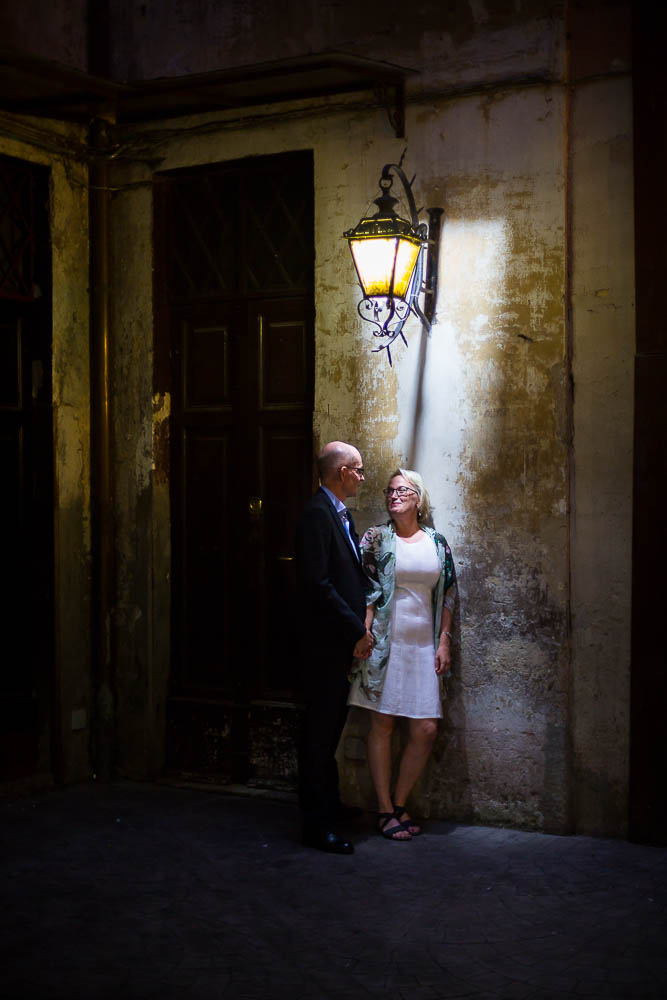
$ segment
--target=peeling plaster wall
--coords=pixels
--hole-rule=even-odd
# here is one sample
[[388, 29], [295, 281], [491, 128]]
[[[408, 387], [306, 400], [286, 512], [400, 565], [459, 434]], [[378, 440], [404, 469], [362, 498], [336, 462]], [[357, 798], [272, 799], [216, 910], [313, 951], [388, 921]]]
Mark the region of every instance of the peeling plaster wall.
[[[166, 663], [164, 652], [155, 655], [153, 640], [160, 650], [161, 635], [153, 633], [153, 569], [154, 547], [153, 523], [157, 532], [162, 519], [153, 517], [153, 444], [152, 352], [153, 336], [152, 297], [152, 204], [150, 184], [139, 185], [131, 194], [117, 191], [112, 200], [111, 266], [114, 284], [120, 293], [110, 298], [110, 325], [112, 333], [112, 385], [114, 441], [115, 533], [116, 598], [115, 603], [115, 680], [117, 723], [117, 765], [123, 775], [136, 776], [151, 774], [159, 767], [165, 696], [160, 694], [166, 680], [159, 672], [159, 663]], [[154, 591], [159, 594], [166, 570], [158, 570]], [[161, 624], [162, 634], [168, 636], [169, 613]], [[129, 183], [137, 179], [132, 172]], [[157, 410], [156, 427], [161, 417]]]
[[[629, 603], [621, 585], [629, 576], [632, 391], [628, 359], [632, 351], [631, 178], [629, 173], [627, 77], [592, 85], [571, 115], [567, 89], [559, 81], [564, 25], [544, 15], [499, 29], [490, 5], [475, 5], [478, 30], [441, 40], [451, 57], [409, 91], [407, 172], [417, 171], [416, 204], [444, 207], [439, 303], [433, 335], [426, 339], [412, 320], [406, 328], [410, 348], [396, 347], [393, 368], [369, 350], [372, 338], [356, 314], [358, 292], [342, 232], [358, 220], [376, 193], [381, 164], [399, 159], [406, 142], [394, 138], [384, 112], [351, 97], [201, 117], [117, 133], [122, 148], [147, 165], [115, 166], [114, 183], [123, 189], [114, 200], [114, 378], [117, 386], [116, 467], [120, 491], [119, 538], [121, 759], [129, 772], [159, 765], [160, 720], [168, 673], [168, 484], [161, 481], [155, 450], [162, 448], [168, 399], [153, 400], [149, 367], [152, 333], [150, 246], [152, 219], [149, 187], [151, 171], [306, 148], [314, 150], [316, 221], [316, 367], [314, 428], [317, 443], [339, 436], [359, 444], [369, 474], [356, 511], [361, 529], [383, 517], [380, 490], [394, 466], [403, 462], [423, 472], [435, 504], [435, 522], [452, 544], [460, 580], [455, 666], [436, 752], [413, 798], [420, 813], [555, 831], [622, 832], [626, 795], [628, 659]], [[340, 749], [345, 794], [371, 808], [374, 804], [365, 759], [365, 719], [354, 711]], [[443, 75], [468, 91], [474, 80], [495, 80], [503, 67], [516, 81], [483, 93], [435, 94]], [[596, 367], [600, 337], [611, 345], [601, 370]], [[614, 309], [589, 289], [613, 288]], [[603, 540], [613, 535], [620, 545], [612, 556]], [[575, 409], [570, 396], [570, 363], [574, 361]]]
[[0, 153], [44, 165], [51, 169], [50, 194], [50, 221], [52, 248], [53, 318], [52, 335], [54, 467], [54, 483], [56, 719], [56, 740], [62, 747], [62, 777], [71, 782], [90, 776], [89, 748], [91, 708], [90, 671], [90, 445], [88, 255], [87, 169], [75, 158], [59, 151], [83, 142], [83, 132], [76, 127], [0, 115]]

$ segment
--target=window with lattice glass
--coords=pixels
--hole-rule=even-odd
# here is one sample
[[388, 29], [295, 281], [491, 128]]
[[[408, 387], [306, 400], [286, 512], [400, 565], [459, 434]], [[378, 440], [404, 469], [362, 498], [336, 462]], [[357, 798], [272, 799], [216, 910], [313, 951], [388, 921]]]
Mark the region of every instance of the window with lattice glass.
[[34, 223], [34, 177], [31, 165], [0, 156], [0, 298], [31, 302], [35, 297], [34, 274], [35, 240]]

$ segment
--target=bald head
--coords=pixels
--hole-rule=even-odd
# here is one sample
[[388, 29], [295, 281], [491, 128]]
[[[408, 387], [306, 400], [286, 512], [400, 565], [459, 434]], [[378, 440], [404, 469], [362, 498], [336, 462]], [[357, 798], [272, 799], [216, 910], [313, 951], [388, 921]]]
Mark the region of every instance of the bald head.
[[337, 479], [338, 470], [343, 466], [361, 464], [361, 459], [358, 450], [351, 445], [340, 441], [334, 441], [326, 444], [317, 456], [318, 472], [322, 482], [325, 486], [332, 480]]
[[356, 497], [360, 486], [364, 479], [364, 473], [360, 452], [352, 445], [339, 441], [333, 441], [324, 446], [317, 458], [319, 475], [322, 484], [343, 502], [350, 497]]

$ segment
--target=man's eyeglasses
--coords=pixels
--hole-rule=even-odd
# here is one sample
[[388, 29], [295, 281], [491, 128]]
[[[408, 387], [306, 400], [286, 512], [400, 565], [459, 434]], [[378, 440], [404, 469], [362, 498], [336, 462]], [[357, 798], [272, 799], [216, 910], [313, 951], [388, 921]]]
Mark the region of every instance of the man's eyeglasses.
[[356, 473], [360, 478], [364, 478], [364, 470], [363, 466], [361, 467], [342, 466], [341, 468], [346, 468], [350, 471]]
[[387, 488], [383, 490], [383, 493], [386, 498], [389, 498], [395, 495], [401, 498], [405, 497], [408, 493], [414, 493], [418, 495], [418, 491], [408, 488], [402, 486], [397, 488]]

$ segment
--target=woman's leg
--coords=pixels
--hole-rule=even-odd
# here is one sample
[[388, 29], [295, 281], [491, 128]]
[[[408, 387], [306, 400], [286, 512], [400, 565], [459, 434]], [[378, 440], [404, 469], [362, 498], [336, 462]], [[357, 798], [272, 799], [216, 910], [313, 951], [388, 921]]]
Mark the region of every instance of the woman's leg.
[[[391, 741], [395, 720], [394, 716], [384, 714], [370, 710], [371, 723], [367, 741], [367, 751], [369, 768], [376, 792], [379, 813], [391, 814], [394, 810], [390, 790], [391, 768]], [[383, 832], [390, 834], [391, 830], [400, 826], [399, 821], [393, 818], [384, 825]], [[410, 834], [406, 831], [398, 829], [394, 839], [410, 839]]]
[[[395, 790], [395, 804], [404, 805], [415, 783], [421, 774], [431, 752], [437, 733], [437, 719], [408, 719], [409, 731], [408, 740], [403, 753], [400, 765], [398, 778]], [[406, 812], [402, 817], [404, 822], [408, 817]], [[420, 832], [415, 823], [415, 833]]]

